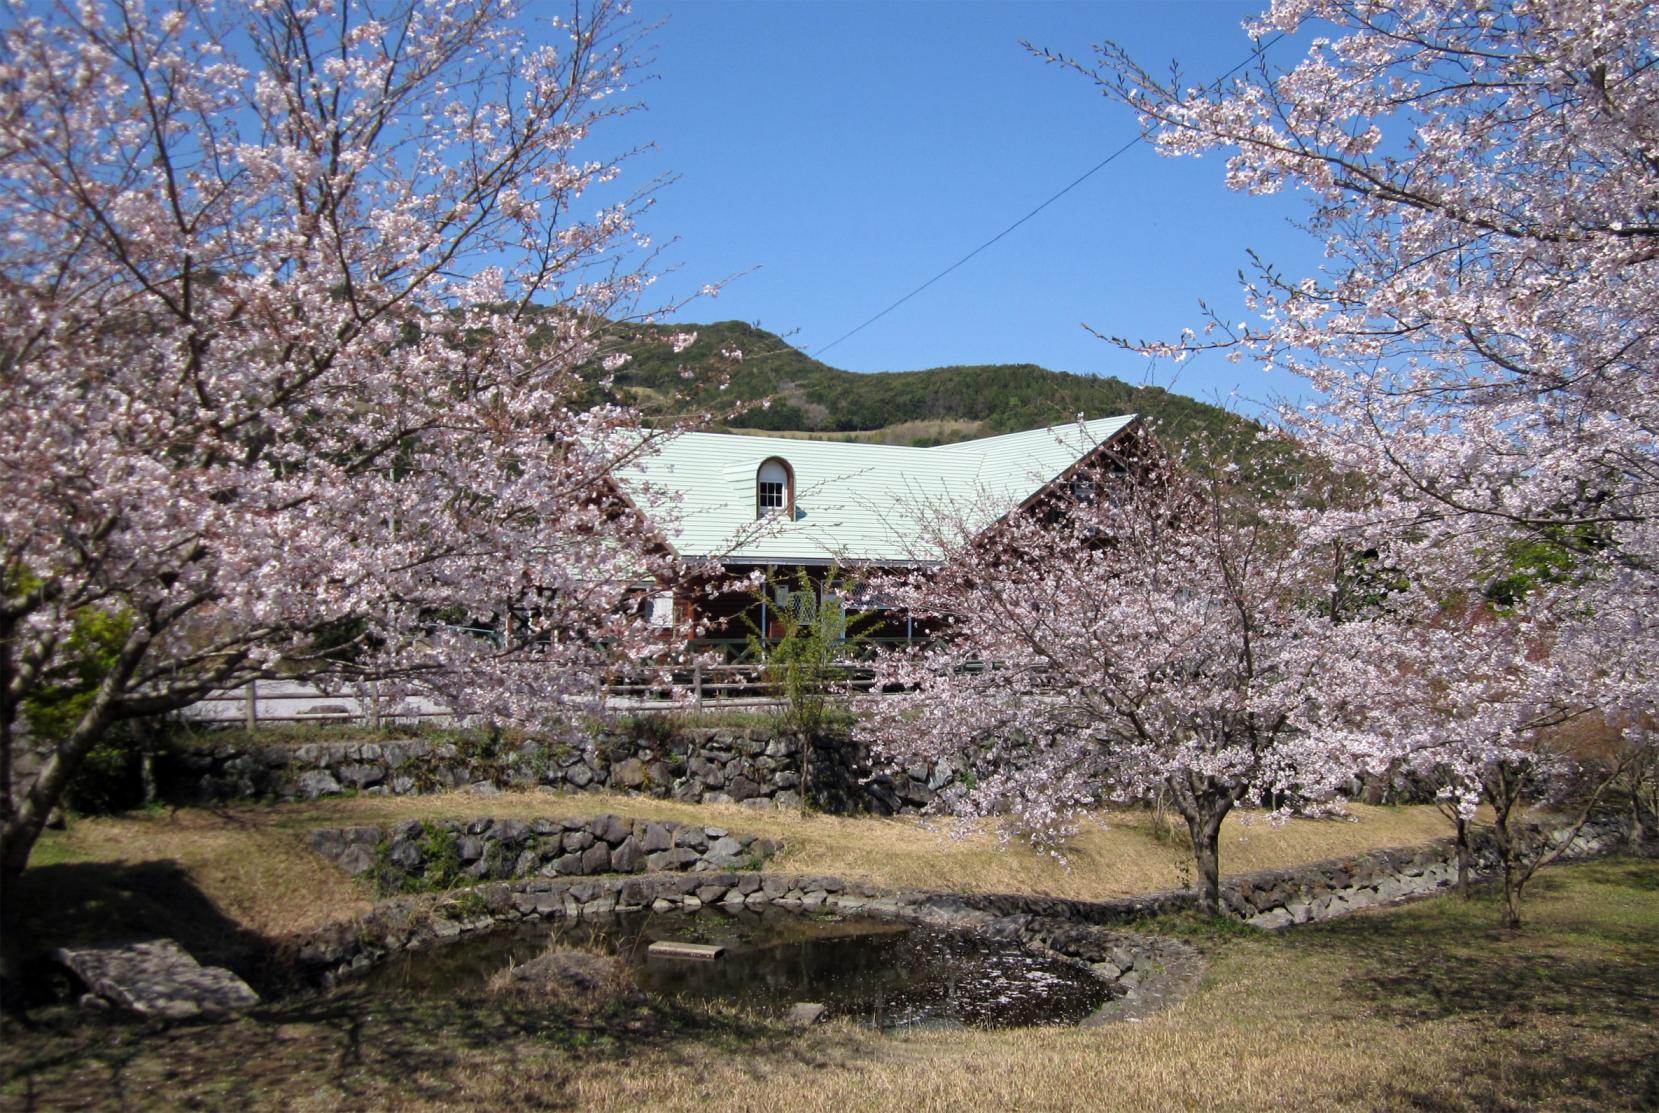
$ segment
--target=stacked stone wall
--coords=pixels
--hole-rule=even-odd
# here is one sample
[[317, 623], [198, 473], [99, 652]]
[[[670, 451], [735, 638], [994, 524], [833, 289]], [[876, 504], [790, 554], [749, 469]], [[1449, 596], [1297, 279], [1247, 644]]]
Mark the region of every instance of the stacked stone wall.
[[[1444, 839], [1418, 847], [1380, 850], [1352, 857], [1328, 860], [1286, 870], [1263, 871], [1226, 878], [1222, 885], [1222, 900], [1230, 912], [1257, 927], [1274, 928], [1335, 917], [1362, 908], [1438, 891], [1456, 885], [1457, 851], [1454, 840]], [[1608, 817], [1586, 823], [1576, 834], [1556, 820], [1527, 824], [1522, 836], [1533, 854], [1567, 843], [1560, 856], [1564, 861], [1595, 857], [1631, 846], [1640, 837], [1623, 818]], [[1478, 830], [1471, 846], [1470, 874], [1477, 879], [1496, 875], [1502, 863], [1490, 831]]]
[[578, 745], [529, 739], [518, 743], [493, 742], [484, 734], [402, 740], [321, 742], [298, 745], [211, 740], [177, 745], [158, 759], [157, 778], [164, 797], [191, 803], [239, 798], [308, 799], [349, 790], [374, 795], [402, 795], [464, 789], [481, 792], [542, 786], [565, 791], [621, 791], [694, 802], [790, 807], [809, 801], [826, 812], [890, 814], [919, 811], [956, 785], [957, 772], [946, 762], [872, 776], [867, 750], [846, 736], [807, 737], [763, 728], [729, 729], [695, 728], [662, 731], [660, 737], [608, 732]]
[[371, 875], [382, 892], [419, 891], [494, 880], [642, 872], [703, 872], [760, 867], [780, 849], [774, 840], [730, 833], [725, 828], [604, 815], [590, 819], [500, 819], [484, 817], [467, 820], [405, 821], [389, 827], [369, 826], [315, 829], [309, 837], [313, 848], [355, 876]]

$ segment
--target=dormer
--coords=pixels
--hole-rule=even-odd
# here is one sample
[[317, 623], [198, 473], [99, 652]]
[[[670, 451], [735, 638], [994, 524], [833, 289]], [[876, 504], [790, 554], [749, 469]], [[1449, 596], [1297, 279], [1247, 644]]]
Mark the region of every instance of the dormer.
[[755, 490], [756, 518], [764, 518], [775, 515], [793, 516], [795, 504], [795, 490], [794, 473], [788, 462], [780, 457], [770, 457], [761, 463], [756, 473]]

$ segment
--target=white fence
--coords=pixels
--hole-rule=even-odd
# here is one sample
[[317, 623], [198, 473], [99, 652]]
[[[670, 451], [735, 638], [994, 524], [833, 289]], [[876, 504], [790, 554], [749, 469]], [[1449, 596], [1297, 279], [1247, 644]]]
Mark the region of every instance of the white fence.
[[[382, 722], [456, 718], [454, 712], [437, 699], [390, 681], [365, 683], [346, 690], [326, 691], [305, 682], [268, 680], [216, 692], [178, 713], [187, 721], [209, 724], [239, 724], [251, 730], [262, 724], [302, 722], [357, 722], [377, 728]], [[699, 711], [711, 705], [727, 708], [777, 706], [783, 699], [777, 681], [756, 664], [690, 666], [678, 672], [670, 684], [656, 678], [611, 676], [594, 695], [595, 702], [610, 710], [650, 712], [681, 710]], [[868, 690], [871, 673], [860, 666], [843, 666], [837, 684]]]
[[265, 680], [214, 693], [179, 712], [183, 719], [201, 723], [241, 724], [251, 730], [262, 723], [337, 721], [361, 722], [374, 727], [387, 720], [448, 719], [455, 717], [451, 710], [427, 695], [401, 690], [392, 683], [369, 683], [351, 692], [327, 692], [306, 682]]

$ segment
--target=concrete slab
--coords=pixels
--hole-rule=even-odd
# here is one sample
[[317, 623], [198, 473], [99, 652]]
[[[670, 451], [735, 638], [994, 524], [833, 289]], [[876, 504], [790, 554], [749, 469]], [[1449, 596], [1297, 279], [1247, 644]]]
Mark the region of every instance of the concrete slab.
[[204, 967], [174, 940], [158, 939], [113, 946], [58, 948], [53, 957], [71, 969], [96, 995], [144, 1016], [173, 1020], [225, 1016], [259, 1003], [259, 997], [239, 976], [221, 967]]

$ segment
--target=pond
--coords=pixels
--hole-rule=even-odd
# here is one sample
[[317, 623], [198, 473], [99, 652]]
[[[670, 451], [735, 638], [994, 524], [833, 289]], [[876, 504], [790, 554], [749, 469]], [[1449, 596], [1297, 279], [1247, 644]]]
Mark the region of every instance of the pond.
[[[834, 917], [765, 909], [703, 910], [695, 912], [640, 913], [572, 923], [522, 925], [399, 956], [363, 975], [370, 990], [407, 995], [448, 995], [477, 991], [490, 976], [511, 963], [524, 963], [543, 953], [551, 943], [602, 948], [623, 957], [641, 988], [657, 996], [694, 1002], [731, 1001], [762, 1012], [781, 1014], [800, 1001], [826, 1004], [829, 1015], [881, 1028], [958, 1027], [992, 1028], [1081, 1022], [1112, 997], [1111, 988], [1079, 966], [1028, 950], [1017, 942], [885, 920]], [[648, 945], [661, 939], [724, 946], [724, 956], [709, 962], [647, 956]]]

